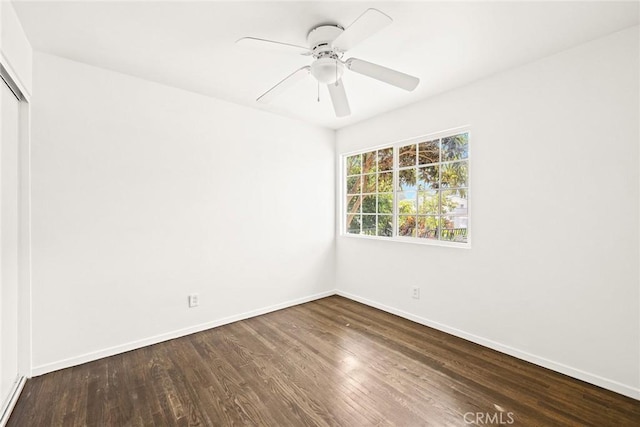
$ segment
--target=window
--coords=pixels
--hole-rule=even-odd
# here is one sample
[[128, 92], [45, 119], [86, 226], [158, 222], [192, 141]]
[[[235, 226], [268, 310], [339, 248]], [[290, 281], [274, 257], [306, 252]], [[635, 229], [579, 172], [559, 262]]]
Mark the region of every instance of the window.
[[408, 240], [420, 242], [439, 241], [468, 244], [469, 135], [467, 131], [435, 137], [428, 137], [409, 142], [403, 142], [369, 151], [346, 155], [344, 159], [344, 187], [346, 196], [344, 207], [344, 232], [349, 235], [375, 236], [395, 240]]

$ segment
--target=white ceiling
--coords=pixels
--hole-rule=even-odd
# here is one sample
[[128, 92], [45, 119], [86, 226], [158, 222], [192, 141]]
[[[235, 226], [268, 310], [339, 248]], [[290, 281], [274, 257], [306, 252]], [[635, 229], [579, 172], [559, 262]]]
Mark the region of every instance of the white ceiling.
[[[36, 2], [23, 0], [13, 2], [33, 47], [41, 51], [241, 104], [270, 111], [336, 129], [443, 92], [506, 69], [523, 64], [639, 23], [639, 2], [340, 2], [184, 2], [117, 2]], [[374, 7], [393, 17], [393, 23], [349, 52], [345, 57], [356, 57], [418, 76], [422, 83], [411, 93], [348, 71], [343, 78], [353, 114], [346, 118], [335, 118], [326, 87], [322, 87], [318, 104], [316, 82], [310, 77], [267, 106], [255, 103], [257, 97], [294, 70], [310, 63], [310, 58], [281, 52], [252, 50], [233, 44], [239, 37], [252, 36], [305, 45], [308, 31], [321, 23], [336, 23], [346, 27], [368, 7]]]

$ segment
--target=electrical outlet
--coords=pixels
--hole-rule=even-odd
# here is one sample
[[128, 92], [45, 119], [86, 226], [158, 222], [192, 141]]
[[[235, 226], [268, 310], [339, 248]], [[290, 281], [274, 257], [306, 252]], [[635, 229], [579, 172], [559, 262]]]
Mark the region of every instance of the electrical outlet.
[[192, 294], [188, 296], [188, 304], [190, 308], [196, 307], [199, 306], [199, 295], [197, 294]]
[[420, 299], [420, 288], [418, 287], [413, 287], [412, 290], [412, 298], [416, 299]]

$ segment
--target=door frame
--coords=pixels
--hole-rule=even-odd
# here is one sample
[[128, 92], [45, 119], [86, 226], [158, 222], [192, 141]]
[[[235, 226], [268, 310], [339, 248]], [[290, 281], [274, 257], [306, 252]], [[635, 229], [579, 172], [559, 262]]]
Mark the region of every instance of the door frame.
[[30, 132], [30, 96], [9, 64], [4, 55], [0, 53], [0, 84], [6, 84], [16, 97], [19, 102], [18, 121], [18, 231], [18, 366], [18, 380], [11, 391], [4, 407], [0, 407], [0, 427], [6, 423], [27, 379], [32, 376], [32, 346], [31, 283], [32, 260], [31, 253], [31, 172], [30, 161], [31, 155]]

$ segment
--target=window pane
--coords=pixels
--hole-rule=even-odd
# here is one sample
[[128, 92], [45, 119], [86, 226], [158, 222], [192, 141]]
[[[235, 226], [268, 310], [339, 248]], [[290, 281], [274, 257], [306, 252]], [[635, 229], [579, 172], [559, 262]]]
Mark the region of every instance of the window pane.
[[419, 216], [418, 219], [417, 233], [417, 237], [431, 239], [438, 239], [438, 228], [439, 216]]
[[375, 235], [376, 233], [376, 215], [363, 215], [362, 218], [362, 233], [366, 235]]
[[378, 226], [377, 230], [378, 236], [384, 236], [391, 237], [393, 228], [392, 217], [391, 215], [378, 215]]
[[378, 192], [393, 192], [393, 172], [378, 173]]
[[352, 176], [347, 178], [347, 194], [356, 194], [360, 193], [361, 187], [361, 183], [362, 177], [358, 175], [359, 176]]
[[371, 152], [365, 153], [364, 152], [362, 161], [363, 163], [363, 173], [367, 173], [374, 172], [377, 170], [377, 164], [376, 159], [377, 161], [376, 151]]
[[417, 177], [418, 179], [417, 184], [419, 190], [435, 189], [439, 188], [439, 179], [438, 172], [439, 168], [436, 164], [435, 166], [431, 166], [418, 168], [417, 173]]
[[348, 213], [355, 213], [360, 212], [361, 202], [361, 197], [359, 196], [353, 195], [351, 196], [347, 196], [346, 204]]
[[347, 219], [346, 228], [348, 233], [356, 234], [360, 234], [361, 216], [359, 215], [347, 215]]
[[435, 140], [422, 143], [418, 144], [418, 164], [423, 164], [438, 163], [440, 160], [439, 156], [440, 152], [439, 144], [439, 140]]
[[399, 236], [403, 236], [416, 237], [416, 229], [415, 216], [399, 216], [398, 233]]
[[455, 190], [448, 190], [442, 192], [442, 214], [446, 214], [467, 215], [468, 211], [468, 206], [467, 193], [466, 189], [459, 189]]
[[398, 212], [401, 214], [412, 214], [416, 213], [416, 197], [417, 193], [414, 191], [407, 192], [402, 192], [398, 193]]
[[442, 161], [460, 160], [468, 158], [468, 135], [469, 134], [465, 133], [454, 136], [442, 138]]
[[399, 167], [410, 166], [414, 166], [416, 163], [416, 156], [417, 152], [415, 144], [406, 146], [400, 147], [399, 152]]
[[378, 175], [374, 174], [363, 175], [363, 193], [375, 193], [376, 191], [376, 180], [377, 176]]
[[382, 213], [391, 214], [393, 213], [393, 194], [378, 194], [378, 213]]
[[458, 242], [467, 242], [467, 237], [468, 217], [459, 217], [457, 216], [453, 217], [449, 216], [445, 217], [443, 216], [441, 220], [441, 224], [440, 239], [442, 240]]
[[442, 188], [466, 187], [468, 180], [468, 161], [463, 161], [461, 162], [441, 164], [441, 184]]
[[345, 157], [345, 175], [343, 185], [345, 207], [346, 233], [386, 237], [406, 237], [424, 240], [428, 239], [467, 243], [469, 163], [469, 133], [462, 132], [456, 135], [400, 146], [387, 147]]
[[365, 196], [363, 197], [362, 206], [362, 212], [365, 213], [376, 213], [376, 197], [375, 195], [371, 195], [369, 196]]
[[360, 154], [356, 155], [347, 157], [347, 175], [353, 175], [361, 173], [361, 155]]
[[426, 192], [418, 192], [418, 213], [423, 214], [438, 214], [439, 204], [439, 192], [434, 190]]
[[399, 186], [401, 191], [412, 190], [416, 189], [416, 169], [407, 169], [399, 171]]
[[378, 171], [385, 171], [392, 170], [393, 166], [393, 149], [392, 147], [384, 149], [378, 151]]

